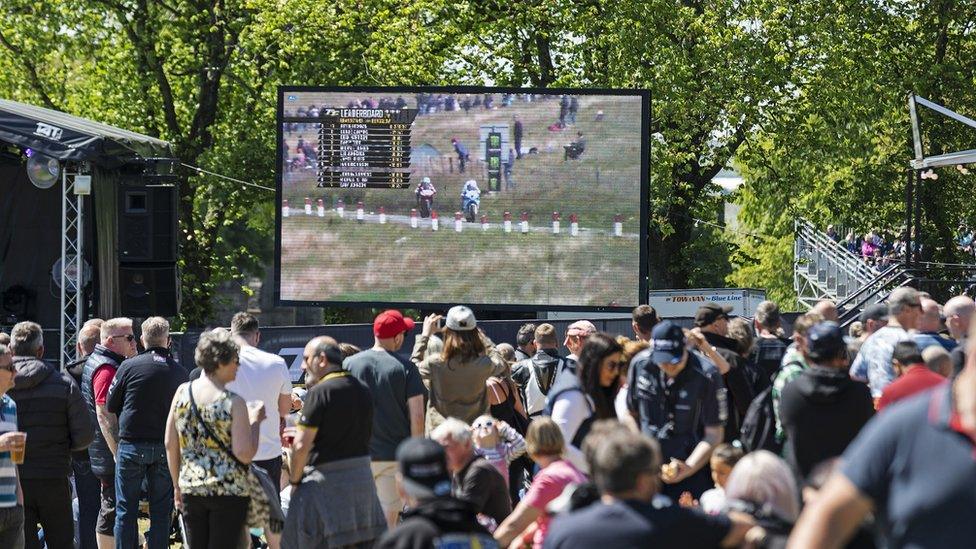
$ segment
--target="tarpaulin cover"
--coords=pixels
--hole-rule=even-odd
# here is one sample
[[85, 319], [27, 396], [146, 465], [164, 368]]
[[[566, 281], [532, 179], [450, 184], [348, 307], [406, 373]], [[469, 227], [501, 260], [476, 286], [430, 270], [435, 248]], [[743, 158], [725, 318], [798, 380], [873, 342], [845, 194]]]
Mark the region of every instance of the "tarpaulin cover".
[[137, 133], [52, 110], [7, 100], [0, 99], [0, 141], [41, 152], [62, 161], [86, 161], [105, 167], [115, 167], [128, 161], [142, 158], [171, 157], [170, 144], [165, 141]]

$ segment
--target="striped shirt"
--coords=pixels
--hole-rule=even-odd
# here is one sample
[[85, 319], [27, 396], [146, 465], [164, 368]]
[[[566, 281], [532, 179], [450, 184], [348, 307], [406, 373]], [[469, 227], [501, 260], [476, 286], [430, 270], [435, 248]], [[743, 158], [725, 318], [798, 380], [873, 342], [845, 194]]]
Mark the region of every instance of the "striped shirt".
[[[17, 505], [17, 483], [16, 466], [12, 463], [10, 451], [2, 451], [0, 455], [0, 508], [9, 508]], [[17, 415], [15, 402], [8, 395], [1, 395], [0, 400], [0, 434], [8, 432], [17, 431]]]

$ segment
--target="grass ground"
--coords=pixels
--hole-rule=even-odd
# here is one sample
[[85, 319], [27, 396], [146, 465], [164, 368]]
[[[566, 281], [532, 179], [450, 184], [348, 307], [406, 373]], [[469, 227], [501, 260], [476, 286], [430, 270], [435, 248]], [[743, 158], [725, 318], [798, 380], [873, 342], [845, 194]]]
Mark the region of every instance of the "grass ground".
[[634, 239], [613, 238], [605, 234], [575, 237], [542, 233], [506, 234], [496, 227], [488, 234], [469, 224], [461, 234], [453, 232], [453, 220], [442, 224], [441, 230], [411, 229], [407, 224], [361, 225], [354, 221], [301, 216], [285, 219], [282, 257], [282, 298], [290, 300], [383, 301], [448, 302], [516, 304], [575, 303], [592, 306], [606, 306], [612, 303], [628, 304], [637, 302], [639, 262]]

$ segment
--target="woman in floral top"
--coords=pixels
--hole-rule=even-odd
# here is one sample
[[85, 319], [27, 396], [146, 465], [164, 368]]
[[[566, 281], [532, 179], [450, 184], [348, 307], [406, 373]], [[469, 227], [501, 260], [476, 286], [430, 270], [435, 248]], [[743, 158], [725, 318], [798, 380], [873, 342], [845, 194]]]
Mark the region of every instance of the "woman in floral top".
[[250, 463], [258, 447], [259, 425], [265, 417], [263, 406], [249, 407], [241, 397], [225, 389], [225, 385], [236, 378], [239, 347], [227, 331], [214, 331], [202, 334], [195, 351], [195, 362], [204, 372], [197, 380], [181, 385], [176, 392], [167, 421], [165, 441], [170, 472], [173, 481], [175, 506], [182, 511], [185, 520], [189, 547], [195, 548], [224, 548], [238, 546], [244, 538], [246, 525], [267, 519], [267, 503], [255, 505], [253, 487], [246, 464]]

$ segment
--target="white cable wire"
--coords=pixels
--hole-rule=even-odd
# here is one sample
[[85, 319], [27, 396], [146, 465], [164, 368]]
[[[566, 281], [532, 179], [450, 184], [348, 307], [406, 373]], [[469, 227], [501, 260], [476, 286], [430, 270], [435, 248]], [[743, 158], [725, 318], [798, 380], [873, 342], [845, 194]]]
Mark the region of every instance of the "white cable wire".
[[258, 188], [274, 192], [276, 189], [269, 187], [245, 181], [237, 179], [224, 175], [206, 170], [186, 163], [181, 162], [181, 165], [185, 167], [196, 171], [205, 174], [241, 184]]

